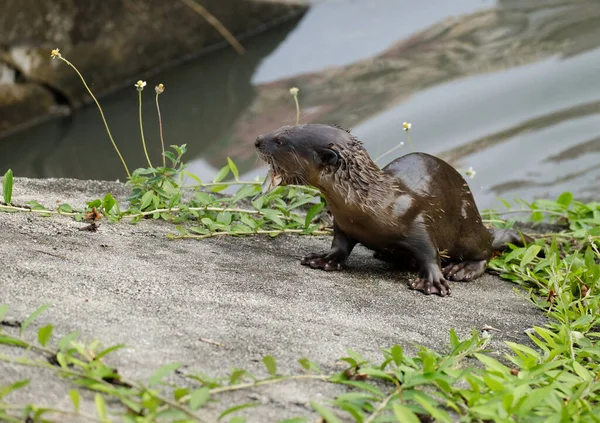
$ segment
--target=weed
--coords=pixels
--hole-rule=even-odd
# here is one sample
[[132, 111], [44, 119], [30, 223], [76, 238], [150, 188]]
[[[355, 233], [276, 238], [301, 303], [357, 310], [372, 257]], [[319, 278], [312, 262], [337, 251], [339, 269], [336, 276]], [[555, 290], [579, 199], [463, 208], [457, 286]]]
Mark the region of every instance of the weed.
[[[298, 360], [301, 368], [297, 374], [281, 375], [275, 357], [263, 356], [266, 377], [255, 376], [245, 369], [233, 369], [226, 378], [179, 372], [186, 384], [167, 382], [167, 378], [182, 367], [178, 362], [161, 366], [145, 383], [130, 380], [109, 363], [113, 352], [125, 346], [102, 347], [98, 341], [83, 343], [75, 332], [53, 342], [53, 326], [49, 323], [37, 329], [36, 343], [25, 336], [34, 321], [50, 306], [45, 305], [36, 310], [21, 325], [6, 324], [5, 332], [0, 330], [0, 343], [8, 348], [24, 350], [24, 354], [0, 354], [0, 360], [22, 366], [42, 368], [71, 383], [72, 410], [8, 402], [7, 395], [25, 388], [30, 381], [25, 379], [0, 387], [0, 419], [10, 422], [59, 420], [72, 415], [89, 421], [162, 422], [207, 422], [204, 411], [217, 407], [224, 393], [299, 380], [344, 385], [348, 390], [337, 397], [311, 403], [312, 410], [328, 423], [349, 419], [360, 423], [437, 421], [442, 422], [598, 422], [600, 413], [600, 348], [598, 344], [600, 321], [600, 202], [578, 203], [567, 191], [555, 201], [539, 200], [528, 202], [517, 200], [521, 208], [502, 211], [483, 211], [488, 223], [503, 227], [514, 226], [514, 220], [501, 220], [501, 216], [524, 215], [534, 224], [546, 222], [562, 226], [562, 232], [538, 236], [536, 242], [523, 248], [514, 247], [491, 261], [489, 268], [526, 291], [530, 301], [546, 313], [550, 322], [527, 333], [534, 347], [506, 341], [511, 352], [498, 361], [485, 350], [491, 335], [481, 336], [477, 330], [461, 341], [453, 330], [443, 353], [422, 347], [415, 356], [407, 356], [400, 344], [382, 350], [382, 361], [372, 363], [350, 348], [340, 361], [346, 367], [338, 372], [322, 372], [317, 363], [303, 357]], [[312, 234], [329, 232], [319, 219], [326, 203], [318, 191], [310, 187], [284, 186], [260, 196], [260, 183], [240, 181], [236, 165], [230, 160], [208, 184], [186, 172], [182, 159], [187, 147], [172, 145], [173, 151], [165, 151], [161, 128], [163, 167], [150, 167], [129, 172], [123, 159], [131, 191], [125, 211], [110, 193], [89, 202], [82, 210], [63, 203], [51, 211], [33, 201], [22, 207], [12, 204], [13, 174], [7, 171], [3, 183], [4, 211], [26, 211], [43, 215], [62, 214], [84, 221], [155, 218], [170, 221], [178, 226], [171, 238], [290, 233]], [[238, 423], [246, 421], [238, 412], [251, 409], [256, 403], [240, 403], [219, 411], [218, 419]], [[84, 414], [80, 403], [93, 400], [97, 414]], [[221, 190], [234, 186], [240, 187], [233, 196], [220, 195]], [[188, 187], [182, 183], [186, 174], [198, 184]], [[8, 313], [8, 305], [1, 305], [0, 323]], [[285, 423], [310, 421], [305, 415]], [[51, 56], [62, 59], [79, 72], [55, 50]], [[96, 101], [117, 153], [100, 106]], [[33, 352], [44, 360], [30, 357]]]

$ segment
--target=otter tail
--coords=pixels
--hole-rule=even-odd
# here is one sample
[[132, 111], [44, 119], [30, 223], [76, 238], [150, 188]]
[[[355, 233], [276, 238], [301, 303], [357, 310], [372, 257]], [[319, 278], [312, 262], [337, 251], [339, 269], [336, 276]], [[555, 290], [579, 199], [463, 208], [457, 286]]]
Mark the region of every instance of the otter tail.
[[534, 241], [534, 239], [524, 234], [515, 230], [511, 229], [488, 228], [489, 231], [492, 237], [492, 251], [503, 251], [507, 249], [509, 243], [515, 245], [519, 247], [524, 247], [525, 245]]

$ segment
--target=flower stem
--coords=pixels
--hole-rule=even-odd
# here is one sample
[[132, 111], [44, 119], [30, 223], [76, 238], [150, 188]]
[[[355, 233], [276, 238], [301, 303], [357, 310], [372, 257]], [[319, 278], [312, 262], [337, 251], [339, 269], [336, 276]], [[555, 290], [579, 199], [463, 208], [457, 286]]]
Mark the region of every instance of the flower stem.
[[143, 129], [142, 110], [142, 91], [138, 89], [139, 95], [139, 114], [140, 128], [141, 136], [144, 152], [150, 168], [152, 168], [153, 167], [150, 160], [146, 147], [146, 146]]
[[162, 155], [163, 167], [166, 167], [166, 159], [164, 154], [165, 152], [163, 134], [162, 121], [158, 98], [159, 94], [157, 91], [156, 96], [156, 105], [158, 114], [159, 128], [160, 137], [162, 150]]
[[293, 95], [296, 106], [296, 124], [297, 126], [300, 122], [300, 110], [297, 94]]
[[75, 66], [70, 62], [62, 56], [57, 57], [68, 64], [78, 75], [82, 81], [85, 87], [92, 98], [95, 102], [98, 108], [105, 126], [106, 130], [111, 141], [124, 167], [128, 177], [132, 177], [125, 162], [112, 136], [106, 120], [102, 109], [99, 103], [88, 86], [85, 80], [81, 74]]

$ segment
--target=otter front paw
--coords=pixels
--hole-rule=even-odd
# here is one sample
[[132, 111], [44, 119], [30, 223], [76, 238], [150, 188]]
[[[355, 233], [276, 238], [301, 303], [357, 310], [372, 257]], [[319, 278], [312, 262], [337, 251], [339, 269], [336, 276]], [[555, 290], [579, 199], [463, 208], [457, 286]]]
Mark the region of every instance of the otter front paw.
[[446, 278], [453, 281], [470, 281], [479, 277], [484, 273], [488, 262], [484, 260], [478, 261], [468, 261], [456, 263], [451, 263], [443, 268], [443, 272]]
[[410, 284], [410, 286], [412, 289], [420, 291], [427, 295], [434, 294], [444, 297], [451, 294], [451, 290], [447, 280], [442, 277], [438, 278], [422, 278], [420, 277]]
[[309, 266], [314, 269], [322, 269], [326, 271], [338, 271], [342, 269], [342, 260], [337, 254], [333, 253], [313, 253], [309, 254], [302, 258], [301, 264]]

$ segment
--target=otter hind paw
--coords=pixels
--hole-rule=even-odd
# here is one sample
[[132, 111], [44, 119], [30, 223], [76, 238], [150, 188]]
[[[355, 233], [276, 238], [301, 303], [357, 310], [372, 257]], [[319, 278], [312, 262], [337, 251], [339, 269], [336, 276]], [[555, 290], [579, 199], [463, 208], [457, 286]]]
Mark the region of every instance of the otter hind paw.
[[417, 290], [422, 292], [427, 295], [435, 294], [443, 297], [451, 295], [451, 289], [448, 283], [448, 281], [443, 278], [422, 278], [420, 277], [410, 284], [410, 286], [413, 290]]
[[326, 271], [337, 271], [342, 270], [342, 263], [340, 259], [334, 254], [328, 253], [313, 253], [309, 254], [302, 258], [301, 263], [302, 265], [306, 265], [314, 269], [322, 269]]
[[443, 268], [443, 273], [446, 278], [453, 281], [470, 281], [476, 279], [484, 273], [488, 263], [484, 260], [480, 260], [478, 261], [467, 261], [456, 263], [451, 263]]

